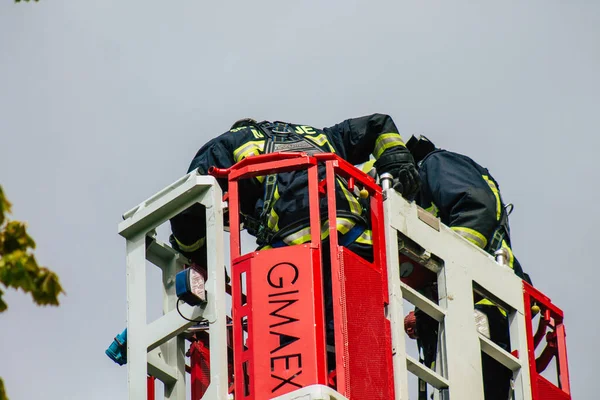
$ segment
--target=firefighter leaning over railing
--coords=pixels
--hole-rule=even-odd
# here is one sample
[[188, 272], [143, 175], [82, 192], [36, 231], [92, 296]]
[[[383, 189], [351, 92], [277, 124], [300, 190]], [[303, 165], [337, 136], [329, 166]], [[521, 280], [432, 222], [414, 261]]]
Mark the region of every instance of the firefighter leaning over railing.
[[[419, 189], [419, 178], [412, 155], [407, 149], [391, 117], [379, 113], [367, 116], [346, 120], [331, 127], [320, 129], [309, 126], [278, 122], [259, 122], [248, 119], [237, 121], [229, 131], [211, 140], [199, 150], [192, 161], [188, 171], [197, 169], [205, 175], [210, 167], [227, 168], [249, 156], [277, 152], [303, 152], [309, 154], [331, 152], [354, 164], [365, 163], [372, 153], [376, 160], [375, 164], [381, 173], [387, 172], [396, 177], [395, 188], [406, 197], [413, 197]], [[309, 218], [308, 179], [307, 170], [296, 170], [240, 181], [240, 208], [244, 226], [250, 234], [256, 237], [259, 249], [266, 249], [310, 242]], [[361, 202], [358, 190], [351, 192], [346, 182], [339, 178], [336, 183], [337, 225], [339, 243], [368, 259], [372, 258], [372, 242], [366, 206]], [[204, 234], [205, 212], [200, 204], [196, 204], [171, 220], [172, 233], [171, 244], [199, 265], [205, 265], [206, 250]], [[325, 282], [326, 292], [327, 344], [333, 344], [333, 324], [330, 282]], [[323, 254], [328, 254], [328, 221], [323, 217], [321, 235], [323, 242]], [[321, 198], [320, 203], [321, 215], [327, 215], [327, 198]], [[227, 192], [227, 179], [218, 179], [223, 191]], [[323, 257], [323, 267], [326, 272], [329, 268], [329, 257]], [[325, 172], [324, 166], [319, 166], [319, 178], [323, 179]]]
[[[497, 250], [504, 249], [507, 255], [507, 264], [520, 277], [531, 283], [530, 279], [512, 253], [508, 218], [511, 208], [505, 206], [500, 193], [498, 184], [486, 168], [481, 166], [467, 156], [438, 148], [424, 136], [417, 138], [412, 136], [407, 143], [407, 147], [417, 163], [421, 180], [421, 188], [415, 200], [417, 204], [437, 217], [454, 231], [478, 247], [493, 255]], [[430, 367], [435, 360], [438, 325], [437, 321], [417, 309], [406, 317], [406, 330], [411, 338], [418, 340], [418, 345], [424, 356], [423, 362]], [[499, 364], [486, 354], [482, 354], [485, 400], [504, 400], [508, 399], [510, 380], [513, 373]], [[477, 301], [475, 308], [486, 316], [489, 325], [488, 337], [507, 351], [510, 347], [508, 321], [505, 312], [486, 299]], [[436, 288], [422, 287], [423, 294], [433, 300], [437, 300]], [[372, 163], [368, 163], [362, 168], [368, 173], [372, 167]], [[407, 275], [401, 271], [402, 276]]]

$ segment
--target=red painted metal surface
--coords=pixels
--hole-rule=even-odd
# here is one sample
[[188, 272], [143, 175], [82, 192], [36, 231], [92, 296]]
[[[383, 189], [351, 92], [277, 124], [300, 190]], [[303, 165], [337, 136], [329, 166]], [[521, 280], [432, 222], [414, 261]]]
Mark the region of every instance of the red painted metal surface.
[[155, 400], [155, 380], [156, 378], [152, 376], [148, 376], [147, 379], [147, 396], [148, 400]]
[[[341, 308], [345, 317], [339, 325], [343, 326], [345, 348], [343, 353], [345, 360], [344, 370], [346, 383], [345, 396], [352, 400], [357, 399], [388, 400], [394, 398], [394, 383], [392, 370], [391, 327], [383, 312], [384, 305], [388, 303], [387, 291], [385, 283], [387, 276], [386, 269], [376, 264], [368, 262], [345, 248], [340, 247], [339, 255], [341, 274], [344, 278], [341, 282], [342, 287]], [[338, 382], [341, 375], [338, 368]]]
[[[251, 253], [251, 257], [242, 257], [233, 264], [234, 284], [233, 308], [234, 324], [235, 395], [236, 399], [269, 399], [311, 384], [326, 384], [325, 338], [320, 259], [320, 251], [305, 245], [274, 249]], [[243, 302], [237, 291], [245, 285], [247, 302]]]
[[191, 344], [187, 354], [190, 358], [191, 400], [200, 400], [207, 390], [210, 383], [210, 354], [208, 344], [208, 335], [203, 335], [195, 340]]
[[[262, 400], [271, 398], [311, 384], [327, 384], [329, 380], [326, 365], [325, 334], [320, 234], [311, 235], [311, 242], [303, 245], [272, 249], [241, 255], [238, 180], [298, 169], [307, 169], [308, 179], [311, 232], [321, 232], [321, 219], [319, 209], [319, 196], [327, 196], [331, 255], [322, 255], [331, 259], [333, 280], [334, 320], [344, 322], [335, 324], [337, 369], [337, 391], [353, 400], [372, 399], [390, 399], [394, 397], [391, 361], [391, 343], [389, 322], [384, 318], [384, 308], [388, 301], [382, 197], [381, 189], [374, 180], [334, 154], [318, 154], [312, 157], [302, 153], [275, 153], [249, 157], [229, 169], [210, 169], [209, 174], [229, 180], [229, 204], [232, 271], [233, 325], [235, 390], [236, 399]], [[372, 228], [374, 244], [374, 262], [370, 263], [338, 246], [335, 195], [336, 175], [344, 177], [352, 187], [359, 186], [370, 194]], [[319, 181], [317, 164], [325, 164], [326, 175], [324, 180]], [[345, 276], [344, 262], [349, 268], [351, 279]], [[369, 286], [369, 292], [365, 294], [365, 286]]]
[[[527, 283], [523, 281], [526, 327], [528, 346], [528, 355], [531, 378], [532, 396], [533, 400], [571, 400], [566, 341], [566, 336], [563, 321], [564, 317], [562, 310], [555, 306], [548, 297]], [[541, 374], [553, 359], [556, 363], [558, 386], [547, 380]], [[531, 307], [534, 303], [540, 307], [540, 322], [535, 335], [533, 329]], [[535, 351], [545, 335], [546, 345], [539, 357], [535, 357]], [[547, 332], [548, 328], [552, 331]]]

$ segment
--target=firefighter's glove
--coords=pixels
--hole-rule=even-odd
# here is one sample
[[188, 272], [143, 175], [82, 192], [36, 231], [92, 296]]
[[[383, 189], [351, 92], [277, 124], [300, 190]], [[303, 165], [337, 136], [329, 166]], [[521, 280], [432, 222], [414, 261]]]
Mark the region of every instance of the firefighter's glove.
[[405, 147], [396, 147], [391, 149], [386, 150], [375, 163], [375, 167], [379, 176], [384, 173], [390, 173], [393, 177], [393, 188], [400, 193], [406, 198], [410, 200], [414, 199], [420, 188], [420, 178], [412, 155]]

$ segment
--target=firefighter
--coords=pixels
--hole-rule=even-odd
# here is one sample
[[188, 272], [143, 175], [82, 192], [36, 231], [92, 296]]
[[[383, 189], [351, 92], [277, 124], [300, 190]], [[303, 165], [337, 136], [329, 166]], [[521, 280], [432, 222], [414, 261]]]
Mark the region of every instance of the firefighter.
[[[419, 190], [419, 175], [412, 156], [406, 147], [391, 117], [380, 113], [344, 121], [331, 127], [319, 129], [310, 126], [279, 122], [259, 122], [249, 119], [239, 120], [226, 132], [208, 142], [197, 153], [190, 164], [188, 172], [196, 169], [205, 175], [210, 167], [228, 168], [247, 157], [279, 151], [291, 151], [312, 154], [323, 152], [335, 153], [352, 164], [365, 163], [372, 153], [378, 171], [391, 173], [396, 179], [394, 188], [406, 197], [413, 197]], [[240, 210], [244, 226], [250, 234], [256, 237], [259, 250], [305, 243], [310, 241], [308, 202], [308, 177], [306, 169], [240, 181], [239, 191], [245, 195], [240, 198]], [[341, 179], [336, 179], [337, 225], [340, 243], [366, 258], [372, 257], [371, 232], [367, 218], [369, 214], [357, 195], [349, 190]], [[172, 233], [170, 240], [174, 247], [200, 265], [206, 265], [205, 226], [205, 213], [201, 204], [196, 204], [170, 220]], [[330, 283], [325, 281], [328, 344], [332, 342], [333, 324]], [[327, 200], [323, 197], [320, 202], [321, 215], [327, 215]], [[323, 264], [325, 271], [324, 276], [328, 278], [329, 257], [324, 257]], [[227, 192], [227, 179], [218, 179], [223, 192]], [[324, 178], [325, 166], [319, 166], [319, 178]], [[323, 229], [321, 236], [324, 240], [329, 233], [328, 229]], [[323, 241], [323, 255], [327, 252], [328, 241]], [[323, 220], [323, 227], [329, 223]]]
[[[417, 204], [439, 218], [455, 232], [476, 246], [493, 255], [497, 249], [506, 249], [508, 266], [520, 277], [531, 283], [528, 275], [523, 273], [522, 267], [512, 252], [508, 219], [512, 206], [506, 207], [502, 199], [498, 184], [487, 170], [467, 156], [438, 148], [424, 136], [417, 137], [412, 136], [407, 143], [407, 147], [417, 163], [421, 180], [421, 189], [415, 200]], [[418, 344], [423, 353], [424, 363], [430, 367], [435, 359], [438, 323], [426, 314], [417, 309], [409, 314], [405, 320], [405, 328], [410, 337], [419, 340]], [[508, 399], [512, 373], [484, 353], [482, 363], [483, 371], [485, 400], [504, 400]], [[508, 321], [505, 312], [486, 299], [481, 299], [474, 307], [486, 315], [489, 325], [490, 339], [506, 350], [510, 348]], [[429, 287], [419, 288], [429, 297], [437, 301], [436, 291]], [[367, 162], [366, 169], [370, 168]]]

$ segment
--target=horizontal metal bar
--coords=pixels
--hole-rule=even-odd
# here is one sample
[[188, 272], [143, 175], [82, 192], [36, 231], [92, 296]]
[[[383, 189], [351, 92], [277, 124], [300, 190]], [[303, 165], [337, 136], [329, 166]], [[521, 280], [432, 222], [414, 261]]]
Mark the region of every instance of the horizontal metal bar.
[[479, 338], [482, 351], [512, 371], [516, 371], [521, 368], [521, 364], [519, 360], [511, 354], [503, 349], [486, 337], [479, 333]]
[[142, 233], [144, 234], [185, 209], [196, 202], [201, 200], [206, 192], [212, 189], [221, 191], [214, 177], [210, 176], [204, 176], [195, 175], [168, 191], [162, 191], [161, 197], [153, 196], [153, 201], [147, 204], [143, 203], [125, 220], [119, 224], [119, 234], [126, 238], [130, 238]]
[[402, 282], [401, 281], [401, 286], [403, 298], [407, 300], [414, 305], [433, 318], [439, 322], [443, 322], [446, 314], [444, 310], [430, 300], [425, 297], [409, 286]]
[[[184, 319], [180, 316], [177, 310], [173, 310], [147, 325], [147, 347], [148, 351], [152, 350], [186, 330], [187, 328], [195, 323]], [[205, 309], [199, 307], [193, 307], [181, 302], [179, 309], [186, 318], [194, 320], [199, 320], [203, 317]]]
[[268, 175], [274, 173], [279, 173], [292, 171], [302, 169], [306, 169], [316, 164], [316, 162], [310, 157], [306, 156], [306, 157], [299, 158], [283, 161], [275, 161], [265, 162], [264, 164], [256, 165], [250, 165], [235, 169], [230, 171], [229, 176], [229, 180], [236, 180], [252, 178], [252, 177]]
[[165, 384], [169, 385], [175, 383], [177, 380], [176, 373], [176, 369], [165, 362], [162, 358], [158, 349], [156, 349], [148, 353], [148, 374], [160, 380]]
[[449, 384], [448, 380], [443, 377], [430, 369], [426, 367], [411, 356], [407, 355], [406, 357], [407, 367], [408, 371], [409, 371], [426, 382], [431, 385], [435, 388], [440, 390], [448, 388]]
[[189, 263], [189, 259], [176, 251], [171, 247], [163, 242], [152, 238], [152, 241], [146, 250], [146, 259], [161, 268], [165, 268], [171, 260], [175, 258], [183, 264]]
[[147, 199], [141, 203], [129, 210], [122, 215], [124, 220], [132, 216], [136, 212], [140, 209], [146, 207], [155, 201], [160, 197], [180, 186], [189, 179], [193, 176], [198, 175], [198, 171], [195, 170], [181, 177], [177, 180], [168, 186], [164, 188]]

